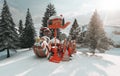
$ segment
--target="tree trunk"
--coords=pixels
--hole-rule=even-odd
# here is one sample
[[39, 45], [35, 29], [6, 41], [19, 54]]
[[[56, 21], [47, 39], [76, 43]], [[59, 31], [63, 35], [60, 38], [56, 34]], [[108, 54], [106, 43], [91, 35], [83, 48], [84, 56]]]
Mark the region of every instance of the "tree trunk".
[[95, 55], [95, 48], [92, 52], [92, 55]]
[[10, 56], [10, 53], [8, 47], [7, 49], [7, 58], [11, 57]]
[[29, 51], [33, 49], [31, 48], [29, 48]]
[[90, 52], [93, 54], [91, 56], [95, 55], [95, 49], [90, 49]]

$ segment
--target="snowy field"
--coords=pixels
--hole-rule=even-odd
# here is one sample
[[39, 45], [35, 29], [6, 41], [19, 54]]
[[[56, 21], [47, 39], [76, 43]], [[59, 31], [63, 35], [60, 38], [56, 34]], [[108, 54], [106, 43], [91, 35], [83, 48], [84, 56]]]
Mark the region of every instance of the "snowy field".
[[107, 53], [101, 54], [97, 53], [96, 56], [87, 56], [81, 53], [82, 50], [83, 52], [83, 49], [78, 49], [78, 51], [80, 51], [73, 55], [72, 60], [67, 62], [54, 63], [50, 62], [45, 58], [37, 58], [34, 54], [32, 50], [24, 49], [26, 50], [18, 50], [18, 52], [13, 54], [10, 58], [7, 58], [0, 60], [0, 76], [120, 76], [120, 48], [114, 48], [109, 51], [105, 52]]

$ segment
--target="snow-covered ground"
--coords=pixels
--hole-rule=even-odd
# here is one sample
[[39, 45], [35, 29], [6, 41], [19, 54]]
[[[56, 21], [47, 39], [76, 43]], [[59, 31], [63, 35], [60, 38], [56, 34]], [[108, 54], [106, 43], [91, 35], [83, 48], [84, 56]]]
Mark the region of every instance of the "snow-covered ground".
[[84, 49], [78, 49], [78, 51], [80, 51], [73, 55], [72, 60], [67, 62], [54, 63], [50, 62], [45, 58], [37, 58], [34, 54], [32, 50], [17, 50], [19, 51], [15, 54], [14, 54], [9, 58], [3, 59], [5, 60], [0, 60], [0, 76], [120, 76], [120, 48], [114, 48], [102, 54], [97, 53], [96, 55], [98, 56], [87, 56], [83, 54], [81, 54], [81, 51]]

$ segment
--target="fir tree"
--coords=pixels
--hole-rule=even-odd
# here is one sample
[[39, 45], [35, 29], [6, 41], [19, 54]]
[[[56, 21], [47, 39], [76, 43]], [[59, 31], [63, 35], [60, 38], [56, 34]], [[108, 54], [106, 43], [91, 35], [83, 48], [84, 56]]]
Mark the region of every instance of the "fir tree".
[[61, 33], [59, 37], [61, 38], [59, 38], [61, 42], [63, 40], [66, 39], [67, 39], [67, 35], [65, 33]]
[[[48, 27], [47, 24], [48, 19], [52, 16], [55, 16], [56, 14], [55, 8], [53, 4], [50, 3], [50, 5], [49, 3], [46, 9], [46, 13], [45, 11], [44, 16], [42, 20], [42, 26], [44, 27]], [[57, 37], [59, 40], [60, 33], [61, 33], [59, 28], [58, 30], [57, 28]], [[52, 34], [51, 38], [55, 37], [54, 36], [54, 30], [51, 29]], [[41, 34], [40, 32], [40, 36], [43, 36], [42, 32]]]
[[11, 14], [9, 10], [9, 8], [7, 4], [6, 0], [4, 0], [4, 2], [1, 15], [0, 30], [0, 51], [4, 51], [7, 50], [7, 57], [10, 57], [10, 53], [9, 50], [12, 49], [16, 49], [18, 46], [18, 35], [16, 31], [17, 31], [15, 27], [15, 25], [12, 18]]
[[108, 49], [109, 45], [109, 43], [108, 39], [105, 34], [103, 27], [103, 24], [101, 20], [100, 21], [100, 17], [97, 12], [96, 10], [94, 13], [95, 14], [93, 14], [90, 22], [88, 28], [86, 35], [85, 40], [87, 43], [88, 44], [89, 44], [91, 52], [91, 53], [95, 54], [95, 49], [97, 49], [101, 52], [103, 52]]
[[22, 44], [22, 48], [31, 48], [33, 45], [35, 41], [35, 34], [36, 36], [34, 25], [33, 27], [33, 23], [31, 15], [29, 11], [29, 9], [28, 9], [26, 17], [25, 27], [22, 33], [21, 38], [22, 39], [20, 39]]
[[21, 35], [23, 31], [23, 24], [21, 19], [19, 22], [19, 35]]
[[53, 4], [52, 6], [51, 2], [50, 5], [49, 3], [46, 9], [46, 13], [45, 11], [44, 16], [42, 20], [42, 25], [43, 27], [47, 27], [47, 23], [48, 19], [52, 16], [55, 16], [56, 14], [55, 8]]
[[[71, 29], [70, 28], [69, 39], [72, 40], [76, 40], [78, 35], [80, 31], [78, 31], [79, 26], [76, 19], [75, 19]], [[80, 30], [80, 29], [79, 28], [79, 30]]]
[[76, 41], [77, 43], [81, 43], [82, 41], [81, 31], [81, 27], [77, 27], [76, 32]]
[[77, 43], [80, 43], [81, 45], [85, 45], [84, 41], [87, 29], [87, 25], [82, 25], [84, 26], [79, 27], [78, 31], [80, 31], [77, 37]]

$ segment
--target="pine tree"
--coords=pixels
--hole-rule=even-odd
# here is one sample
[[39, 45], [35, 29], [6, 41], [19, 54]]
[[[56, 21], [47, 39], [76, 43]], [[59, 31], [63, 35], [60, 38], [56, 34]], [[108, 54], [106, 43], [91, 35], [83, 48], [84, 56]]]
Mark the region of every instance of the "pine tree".
[[81, 31], [81, 27], [77, 27], [76, 32], [76, 41], [77, 43], [81, 43], [82, 41]]
[[33, 23], [31, 15], [29, 11], [29, 9], [28, 9], [26, 17], [25, 27], [22, 33], [21, 38], [22, 39], [20, 39], [22, 44], [22, 48], [31, 48], [33, 45], [35, 41], [35, 35], [36, 37], [35, 29], [33, 25]]
[[100, 17], [97, 12], [96, 10], [94, 13], [95, 14], [93, 14], [90, 22], [88, 28], [86, 35], [85, 40], [89, 45], [90, 47], [91, 53], [95, 54], [95, 49], [97, 49], [101, 52], [104, 52], [104, 50], [107, 50], [109, 46], [109, 42], [108, 39], [105, 34], [102, 21], [101, 22]]
[[23, 31], [23, 24], [21, 19], [19, 22], [19, 35], [21, 35]]
[[75, 19], [73, 23], [71, 30], [70, 28], [69, 39], [72, 40], [76, 40], [78, 35], [80, 31], [78, 31], [79, 26], [76, 19]]
[[[45, 11], [44, 16], [42, 20], [42, 25], [43, 27], [47, 27], [47, 23], [48, 19], [52, 16], [55, 16], [56, 15], [56, 11], [54, 5], [50, 3], [50, 5], [49, 3], [46, 9], [46, 13]], [[58, 30], [57, 28], [57, 37], [59, 40], [60, 33], [61, 33], [59, 28]], [[54, 30], [51, 29], [52, 34], [51, 38], [53, 38], [54, 34]], [[40, 36], [42, 36], [44, 35], [40, 33]]]
[[47, 23], [48, 19], [52, 16], [55, 16], [56, 14], [55, 8], [53, 4], [52, 6], [51, 2], [50, 5], [49, 3], [46, 9], [46, 13], [45, 11], [44, 16], [42, 20], [42, 25], [43, 27], [47, 27]]
[[59, 38], [61, 42], [63, 40], [66, 39], [67, 39], [67, 35], [65, 33], [61, 33], [59, 37], [61, 38]]
[[12, 49], [16, 49], [18, 46], [18, 41], [19, 43], [18, 38], [18, 36], [17, 31], [15, 27], [15, 25], [12, 18], [11, 14], [9, 10], [9, 8], [7, 4], [6, 0], [4, 0], [4, 2], [1, 15], [0, 30], [0, 51], [4, 51], [7, 50], [7, 57], [10, 57], [10, 53], [9, 50]]

